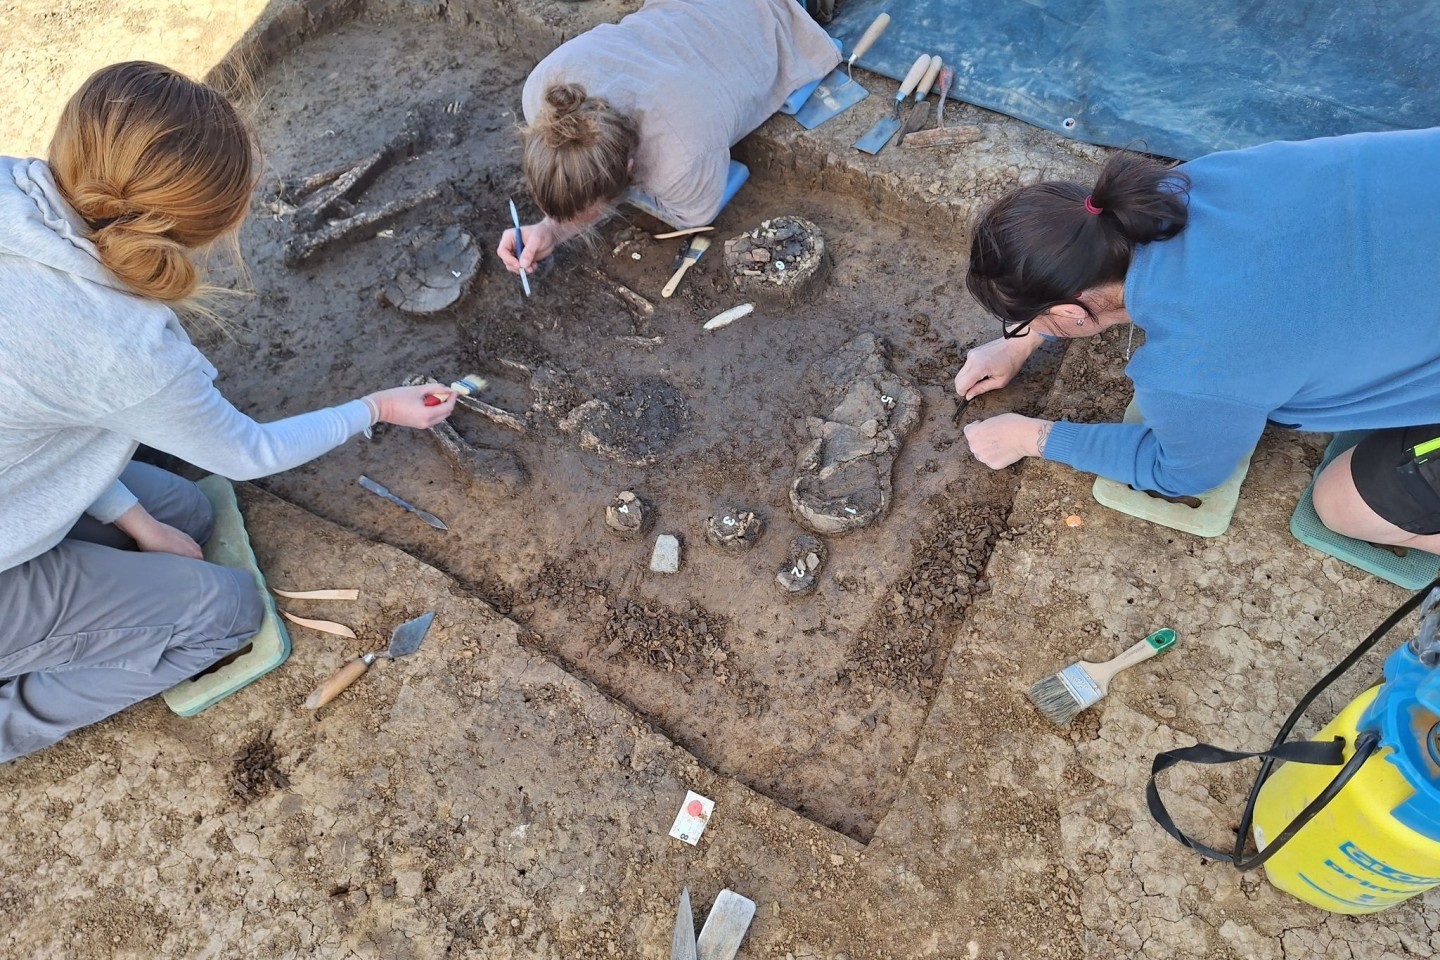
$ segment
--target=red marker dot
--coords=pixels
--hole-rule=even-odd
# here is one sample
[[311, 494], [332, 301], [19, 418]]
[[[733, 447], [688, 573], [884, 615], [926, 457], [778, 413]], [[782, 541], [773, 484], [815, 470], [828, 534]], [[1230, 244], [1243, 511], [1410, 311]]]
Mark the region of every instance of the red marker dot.
[[704, 806], [699, 800], [693, 800], [686, 806], [686, 812], [693, 817], [702, 817], [704, 810]]

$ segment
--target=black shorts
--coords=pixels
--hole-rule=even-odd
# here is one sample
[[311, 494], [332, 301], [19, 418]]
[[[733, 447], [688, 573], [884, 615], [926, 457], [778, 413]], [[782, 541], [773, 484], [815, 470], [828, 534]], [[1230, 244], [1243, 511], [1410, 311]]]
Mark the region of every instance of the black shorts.
[[1381, 518], [1411, 533], [1422, 535], [1440, 533], [1440, 449], [1417, 457], [1414, 449], [1440, 437], [1440, 423], [1377, 431], [1368, 435], [1353, 449], [1351, 471], [1359, 495]]

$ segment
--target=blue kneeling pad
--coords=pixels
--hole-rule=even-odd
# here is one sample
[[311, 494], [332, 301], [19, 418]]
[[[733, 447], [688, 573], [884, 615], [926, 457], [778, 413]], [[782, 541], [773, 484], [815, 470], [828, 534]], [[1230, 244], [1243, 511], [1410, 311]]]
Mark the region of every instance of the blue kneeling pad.
[[[1314, 478], [1302, 495], [1290, 520], [1290, 530], [1297, 540], [1342, 561], [1409, 590], [1418, 590], [1429, 584], [1440, 572], [1440, 556], [1411, 548], [1405, 548], [1405, 556], [1398, 556], [1391, 550], [1335, 533], [1321, 522], [1313, 506]], [[1357, 444], [1369, 431], [1351, 431], [1336, 434], [1327, 448], [1323, 460], [1315, 472], [1315, 477], [1340, 454]]]
[[246, 646], [200, 674], [165, 691], [162, 696], [172, 711], [181, 716], [193, 716], [227, 696], [239, 690], [283, 663], [291, 653], [291, 640], [260, 570], [246, 531], [233, 486], [228, 479], [212, 475], [198, 482], [198, 486], [211, 502], [214, 513], [214, 532], [203, 548], [206, 561], [221, 565], [251, 571], [264, 601], [265, 611], [260, 628]]
[[[632, 206], [670, 226], [674, 226], [661, 211], [656, 199], [632, 186], [627, 191], [623, 198], [622, 202]], [[728, 163], [726, 184], [722, 195], [721, 210], [731, 200], [748, 179], [750, 172], [745, 164], [732, 159]]]
[[[1253, 451], [1241, 460], [1232, 474], [1218, 486], [1197, 496], [1199, 506], [1170, 502], [1110, 479], [1097, 477], [1092, 489], [1092, 495], [1100, 504], [1147, 521], [1204, 537], [1219, 537], [1228, 529], [1238, 502], [1241, 485], [1248, 471]], [[1125, 423], [1142, 422], [1140, 411], [1132, 397], [1123, 417]]]

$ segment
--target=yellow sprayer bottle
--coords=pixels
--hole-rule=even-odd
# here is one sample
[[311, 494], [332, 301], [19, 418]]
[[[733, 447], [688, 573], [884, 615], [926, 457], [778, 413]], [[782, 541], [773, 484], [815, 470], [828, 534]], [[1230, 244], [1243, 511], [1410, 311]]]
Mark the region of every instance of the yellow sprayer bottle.
[[[1424, 618], [1430, 628], [1430, 645], [1424, 645], [1426, 631], [1386, 659], [1384, 683], [1363, 693], [1345, 708], [1314, 739], [1321, 742], [1343, 737], [1345, 759], [1351, 761], [1358, 749], [1370, 753], [1320, 809], [1263, 864], [1268, 881], [1307, 903], [1340, 914], [1365, 914], [1381, 911], [1440, 884], [1440, 671], [1432, 661], [1440, 661], [1432, 618]], [[1261, 852], [1325, 793], [1336, 776], [1336, 767], [1287, 761], [1263, 783], [1254, 806], [1253, 835]]]

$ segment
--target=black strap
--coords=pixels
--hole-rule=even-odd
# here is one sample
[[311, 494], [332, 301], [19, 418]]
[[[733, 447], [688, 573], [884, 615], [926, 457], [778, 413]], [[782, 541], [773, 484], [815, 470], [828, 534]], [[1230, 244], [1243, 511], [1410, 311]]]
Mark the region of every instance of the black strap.
[[[1329, 743], [1311, 741], [1287, 742], [1288, 737], [1310, 704], [1338, 678], [1347, 672], [1395, 626], [1419, 606], [1432, 591], [1440, 587], [1439, 576], [1395, 610], [1301, 698], [1279, 730], [1269, 750], [1255, 753], [1241, 753], [1203, 744], [1162, 753], [1155, 757], [1147, 789], [1147, 805], [1152, 816], [1171, 837], [1208, 858], [1233, 863], [1241, 872], [1256, 868], [1280, 849], [1341, 790], [1379, 746], [1378, 732], [1361, 731], [1350, 759], [1312, 802], [1260, 852], [1247, 858], [1245, 851], [1259, 792], [1272, 772], [1276, 759], [1335, 766], [1342, 762], [1344, 741], [1340, 737]], [[1178, 830], [1160, 798], [1155, 776], [1180, 762], [1222, 764], [1250, 758], [1262, 758], [1261, 768], [1253, 782], [1239, 826], [1233, 853], [1224, 853], [1199, 842]]]
[[1178, 828], [1161, 799], [1156, 778], [1162, 772], [1180, 763], [1223, 764], [1254, 758], [1291, 761], [1310, 764], [1338, 766], [1344, 763], [1344, 738], [1337, 738], [1330, 742], [1300, 741], [1276, 745], [1267, 751], [1253, 752], [1233, 751], [1202, 743], [1161, 753], [1155, 757], [1146, 791], [1147, 804], [1152, 817], [1165, 832], [1184, 845], [1213, 860], [1235, 862], [1234, 856], [1201, 843]]

